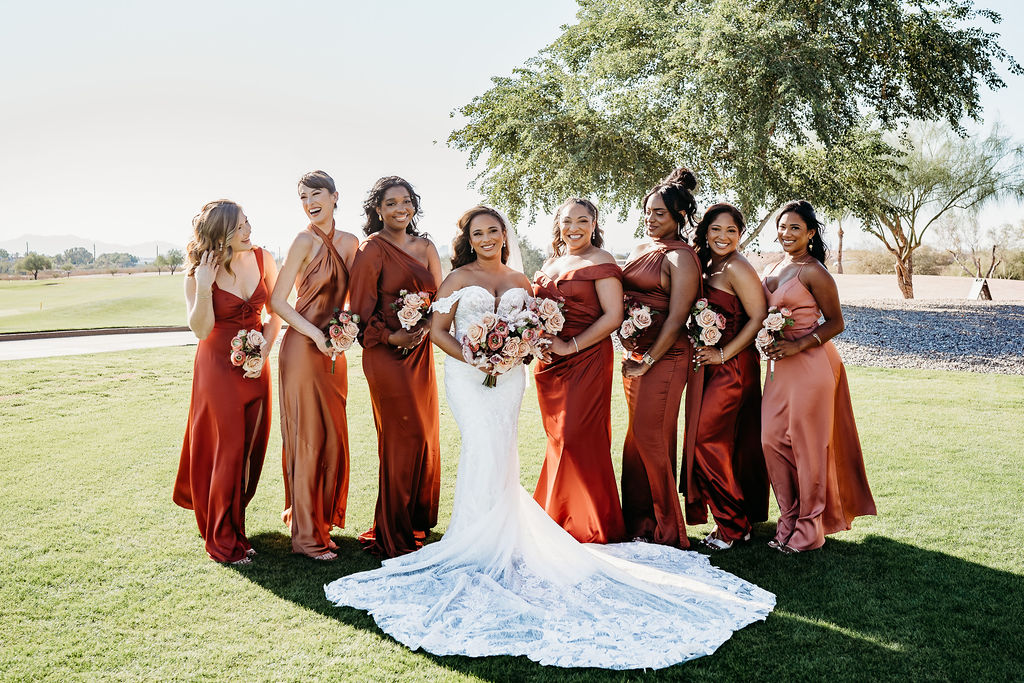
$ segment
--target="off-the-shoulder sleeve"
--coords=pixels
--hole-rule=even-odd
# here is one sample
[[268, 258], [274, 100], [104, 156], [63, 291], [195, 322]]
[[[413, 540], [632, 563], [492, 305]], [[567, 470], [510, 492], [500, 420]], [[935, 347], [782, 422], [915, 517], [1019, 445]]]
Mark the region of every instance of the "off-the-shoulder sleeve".
[[621, 280], [623, 276], [622, 270], [617, 264], [611, 263], [597, 264], [582, 267], [567, 273], [563, 280], [591, 281], [609, 278], [613, 277]]
[[435, 300], [430, 308], [431, 312], [437, 312], [443, 314], [449, 313], [454, 305], [458, 302], [462, 295], [463, 289], [459, 289], [450, 295], [450, 296]]
[[360, 315], [360, 327], [359, 342], [365, 348], [386, 343], [392, 331], [387, 326], [378, 308], [378, 294], [379, 280], [383, 265], [384, 258], [379, 246], [368, 240], [362, 243], [356, 253], [349, 276], [348, 290], [349, 310]]

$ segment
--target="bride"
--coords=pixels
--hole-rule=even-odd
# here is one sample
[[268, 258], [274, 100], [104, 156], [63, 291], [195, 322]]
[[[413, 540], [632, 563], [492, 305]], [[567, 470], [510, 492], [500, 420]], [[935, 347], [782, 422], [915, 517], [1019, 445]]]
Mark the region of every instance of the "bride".
[[525, 371], [521, 365], [497, 377], [496, 387], [483, 386], [484, 372], [464, 362], [459, 340], [467, 326], [486, 312], [506, 314], [522, 309], [532, 294], [527, 276], [505, 263], [519, 254], [514, 233], [497, 210], [478, 205], [459, 218], [451, 273], [437, 290], [430, 339], [445, 352], [445, 384], [447, 400], [462, 437], [451, 523], [442, 539], [411, 554], [384, 561], [382, 568], [343, 577], [325, 586], [326, 598], [339, 605], [369, 611], [381, 629], [405, 645], [440, 655], [524, 655], [544, 665], [616, 669], [661, 668], [714, 652], [736, 629], [765, 618], [775, 605], [775, 595], [710, 565], [705, 555], [640, 541], [603, 546], [579, 543], [546, 514], [519, 482], [518, 419], [525, 388]]

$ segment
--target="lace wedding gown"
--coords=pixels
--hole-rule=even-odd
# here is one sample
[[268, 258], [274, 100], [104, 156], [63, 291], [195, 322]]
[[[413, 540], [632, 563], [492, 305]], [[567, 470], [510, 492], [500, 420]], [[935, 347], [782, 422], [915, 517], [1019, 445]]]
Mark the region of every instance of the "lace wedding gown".
[[[452, 519], [443, 539], [408, 555], [386, 560], [381, 568], [340, 578], [324, 587], [328, 599], [340, 606], [350, 606], [370, 612], [381, 629], [411, 649], [421, 648], [437, 655], [524, 655], [544, 665], [615, 669], [660, 668], [714, 652], [736, 629], [765, 618], [775, 605], [775, 595], [709, 564], [706, 555], [640, 542], [602, 546], [579, 543], [550, 518], [519, 483], [518, 418], [526, 384], [522, 365], [499, 377], [495, 388], [484, 387], [482, 372], [460, 361], [446, 356], [445, 381], [447, 400], [462, 435]], [[433, 305], [444, 313], [459, 301], [455, 319], [456, 338], [482, 313], [495, 310], [495, 297], [485, 288], [470, 285]], [[530, 293], [513, 288], [497, 301], [498, 314], [520, 309]]]

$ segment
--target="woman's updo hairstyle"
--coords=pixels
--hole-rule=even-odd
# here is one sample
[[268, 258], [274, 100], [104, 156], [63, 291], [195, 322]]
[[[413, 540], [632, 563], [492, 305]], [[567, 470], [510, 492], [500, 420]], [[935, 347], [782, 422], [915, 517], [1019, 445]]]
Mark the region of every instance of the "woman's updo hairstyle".
[[568, 253], [568, 248], [561, 236], [560, 221], [562, 212], [569, 207], [576, 205], [583, 206], [591, 216], [594, 227], [590, 242], [596, 247], [603, 248], [603, 233], [598, 223], [598, 210], [595, 204], [587, 199], [579, 197], [573, 197], [568, 199], [559, 206], [554, 215], [552, 250], [552, 255], [556, 257]]
[[702, 269], [706, 274], [712, 257], [712, 252], [708, 239], [708, 229], [718, 216], [727, 212], [733, 219], [742, 235], [746, 228], [745, 220], [740, 210], [732, 204], [721, 202], [708, 207], [696, 227], [694, 235], [695, 246]]
[[[331, 176], [324, 171], [320, 170], [316, 170], [305, 173], [299, 180], [297, 186], [305, 186], [311, 189], [322, 189], [333, 195], [337, 191], [335, 182]], [[336, 202], [333, 210], [337, 210]]]
[[696, 221], [697, 205], [693, 192], [697, 185], [697, 179], [692, 171], [684, 167], [679, 167], [666, 177], [643, 198], [641, 209], [645, 209], [648, 201], [652, 196], [657, 195], [661, 198], [672, 217], [679, 226], [677, 234], [679, 239], [686, 240], [693, 231]]
[[810, 203], [804, 200], [796, 200], [786, 204], [779, 210], [776, 220], [776, 228], [781, 221], [782, 216], [787, 213], [795, 213], [801, 217], [808, 229], [814, 230], [814, 234], [811, 238], [808, 248], [809, 254], [827, 268], [826, 262], [828, 254], [828, 248], [823, 239], [824, 224], [819, 220], [813, 207]]
[[205, 252], [212, 251], [217, 255], [218, 262], [225, 267], [226, 272], [233, 275], [230, 265], [233, 253], [230, 242], [237, 228], [242, 211], [241, 207], [233, 201], [221, 199], [206, 203], [192, 221], [193, 236], [186, 247], [186, 254], [189, 264], [188, 276], [193, 276], [196, 268]]
[[398, 176], [387, 176], [377, 180], [363, 203], [363, 208], [366, 219], [363, 229], [364, 233], [368, 236], [380, 231], [384, 227], [383, 222], [378, 212], [384, 200], [385, 193], [390, 189], [397, 186], [404, 187], [408, 192], [413, 204], [414, 214], [406, 228], [407, 234], [414, 236], [422, 236], [416, 227], [421, 213], [420, 207], [421, 199], [409, 182]]
[[501, 263], [507, 263], [509, 255], [507, 224], [500, 213], [494, 209], [483, 205], [478, 205], [468, 210], [459, 218], [457, 223], [459, 230], [452, 242], [452, 250], [451, 265], [453, 269], [457, 268], [477, 260], [477, 255], [471, 246], [470, 237], [470, 224], [477, 217], [481, 215], [489, 215], [496, 219], [501, 227], [504, 238], [501, 250]]

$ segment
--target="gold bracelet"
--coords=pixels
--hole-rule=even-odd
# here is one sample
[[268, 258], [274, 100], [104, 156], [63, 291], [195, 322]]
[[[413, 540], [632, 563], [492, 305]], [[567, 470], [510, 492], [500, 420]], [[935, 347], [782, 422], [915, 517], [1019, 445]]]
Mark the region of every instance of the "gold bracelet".
[[817, 341], [820, 347], [823, 343], [821, 339], [817, 333], [812, 333], [812, 335]]

